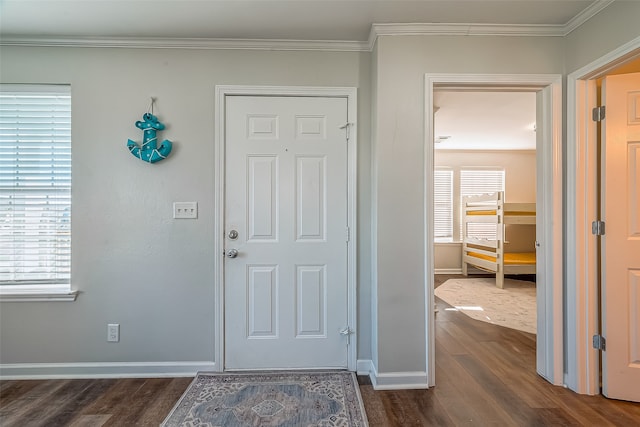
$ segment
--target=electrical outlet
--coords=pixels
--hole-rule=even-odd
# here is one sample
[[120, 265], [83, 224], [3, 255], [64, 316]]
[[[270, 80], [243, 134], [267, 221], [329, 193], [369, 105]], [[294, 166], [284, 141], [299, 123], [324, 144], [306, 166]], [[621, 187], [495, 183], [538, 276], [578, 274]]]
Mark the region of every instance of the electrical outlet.
[[107, 327], [107, 341], [110, 342], [119, 342], [119, 333], [120, 325], [118, 324], [108, 324]]
[[173, 202], [173, 219], [197, 219], [198, 213], [198, 209], [197, 202]]

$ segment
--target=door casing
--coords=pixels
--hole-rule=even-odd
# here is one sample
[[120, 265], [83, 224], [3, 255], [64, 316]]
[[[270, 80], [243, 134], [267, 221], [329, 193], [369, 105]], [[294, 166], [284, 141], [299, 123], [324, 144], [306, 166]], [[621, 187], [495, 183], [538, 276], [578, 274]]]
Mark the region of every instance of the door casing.
[[348, 153], [347, 189], [348, 197], [347, 205], [348, 213], [347, 221], [350, 232], [347, 251], [348, 323], [353, 332], [348, 350], [348, 368], [351, 372], [356, 370], [358, 336], [357, 319], [357, 210], [357, 89], [353, 87], [270, 86], [234, 85], [215, 85], [215, 112], [214, 123], [215, 127], [214, 218], [214, 308], [216, 312], [214, 330], [214, 361], [215, 371], [224, 372], [224, 336], [225, 332], [224, 321], [224, 251], [225, 173], [225, 131], [226, 117], [225, 100], [227, 96], [287, 96], [310, 97], [338, 97], [347, 99], [347, 120], [345, 132], [349, 132]]
[[533, 91], [539, 93], [543, 122], [537, 125], [538, 132], [542, 132], [542, 153], [538, 154], [537, 174], [544, 178], [538, 192], [542, 192], [543, 208], [537, 217], [545, 219], [536, 227], [542, 227], [543, 244], [537, 251], [538, 257], [543, 259], [545, 270], [545, 287], [538, 292], [538, 307], [537, 372], [555, 385], [561, 385], [563, 377], [563, 260], [562, 181], [562, 76], [554, 74], [531, 75], [489, 74], [425, 74], [425, 193], [424, 198], [425, 210], [425, 277], [427, 349], [427, 364], [428, 387], [435, 386], [435, 341], [433, 276], [434, 268], [433, 217], [428, 213], [433, 212], [433, 198], [429, 189], [433, 187], [434, 157], [434, 125], [433, 96], [434, 88], [468, 87], [501, 90]]
[[598, 292], [596, 239], [591, 234], [591, 221], [598, 219], [597, 188], [597, 161], [596, 126], [591, 120], [591, 111], [597, 101], [595, 81], [620, 66], [640, 58], [640, 36], [567, 76], [567, 110], [566, 215], [573, 220], [566, 229], [566, 276], [567, 280], [566, 293], [567, 369], [564, 382], [568, 388], [582, 394], [596, 395], [600, 393], [600, 373], [599, 354], [592, 346], [592, 337], [599, 332], [600, 297]]

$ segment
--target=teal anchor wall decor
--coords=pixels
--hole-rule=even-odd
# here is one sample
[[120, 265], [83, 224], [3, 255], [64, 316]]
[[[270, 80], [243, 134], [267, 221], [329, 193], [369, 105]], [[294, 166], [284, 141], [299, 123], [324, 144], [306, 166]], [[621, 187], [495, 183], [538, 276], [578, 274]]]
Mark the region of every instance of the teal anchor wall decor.
[[157, 131], [165, 130], [165, 125], [159, 121], [157, 117], [153, 114], [153, 105], [155, 100], [152, 97], [151, 106], [151, 113], [148, 112], [142, 115], [143, 121], [136, 121], [135, 126], [143, 130], [143, 139], [142, 146], [138, 146], [138, 144], [130, 139], [128, 141], [127, 146], [132, 154], [136, 157], [146, 162], [154, 163], [164, 159], [168, 156], [172, 148], [172, 143], [168, 140], [164, 140], [158, 148], [157, 141]]

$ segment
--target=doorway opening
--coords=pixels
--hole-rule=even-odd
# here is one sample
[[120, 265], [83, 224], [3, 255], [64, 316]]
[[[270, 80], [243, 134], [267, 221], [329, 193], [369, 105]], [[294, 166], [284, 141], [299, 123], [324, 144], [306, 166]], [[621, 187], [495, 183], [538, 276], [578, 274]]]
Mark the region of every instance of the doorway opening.
[[434, 92], [446, 90], [470, 90], [490, 92], [529, 92], [536, 96], [536, 195], [537, 297], [536, 371], [552, 384], [561, 384], [563, 373], [562, 316], [562, 170], [556, 166], [561, 164], [562, 140], [561, 75], [492, 75], [426, 74], [425, 79], [425, 190], [426, 234], [425, 238], [426, 270], [426, 293], [427, 367], [429, 386], [435, 385], [435, 366], [434, 273], [435, 269], [434, 222], [432, 214], [434, 210], [434, 199], [433, 195], [435, 164], [435, 139]]
[[482, 322], [524, 332], [526, 351], [531, 351], [535, 362], [536, 303], [536, 95], [534, 91], [461, 89], [442, 90], [437, 87], [434, 93], [435, 110], [434, 127], [434, 292], [447, 305], [437, 311], [436, 320], [453, 319], [452, 310]]

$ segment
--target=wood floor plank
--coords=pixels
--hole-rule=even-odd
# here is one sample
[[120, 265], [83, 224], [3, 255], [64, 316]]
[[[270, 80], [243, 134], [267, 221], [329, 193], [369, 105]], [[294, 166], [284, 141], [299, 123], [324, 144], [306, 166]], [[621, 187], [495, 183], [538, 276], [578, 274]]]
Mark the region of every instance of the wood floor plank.
[[499, 405], [515, 420], [518, 425], [525, 425], [533, 420], [535, 423], [539, 422], [537, 418], [538, 416], [535, 410], [527, 405], [523, 400], [513, 394], [509, 387], [506, 386], [502, 379], [493, 374], [472, 357], [465, 355], [453, 356], [465, 369], [465, 370], [481, 384], [487, 395], [492, 396]]
[[[40, 407], [45, 406], [47, 402], [53, 400], [58, 390], [62, 389], [67, 380], [59, 380], [57, 381], [40, 381], [26, 393], [15, 399], [9, 399], [0, 401], [0, 423], [3, 427], [22, 426], [26, 424], [25, 421], [34, 411], [38, 411]], [[27, 383], [31, 381], [26, 380]]]
[[458, 358], [467, 356], [461, 355], [436, 358], [436, 386], [434, 390], [447, 409], [447, 414], [459, 425], [470, 422], [470, 420], [480, 420], [492, 424], [515, 425], [515, 421], [509, 412], [503, 409], [495, 397], [488, 393], [483, 383], [472, 376], [470, 372], [461, 365]]
[[111, 416], [112, 415], [80, 415], [73, 420], [69, 425], [69, 427], [100, 427], [104, 426]]
[[85, 408], [81, 413], [94, 415], [109, 414], [114, 414], [118, 412], [118, 408], [127, 407], [136, 391], [143, 385], [146, 379], [122, 379], [114, 381], [105, 393]]
[[[185, 391], [192, 382], [194, 378], [174, 378], [168, 383], [164, 381], [158, 383], [159, 390], [153, 399], [149, 398], [150, 402], [141, 409], [141, 414], [137, 421], [137, 426], [156, 426], [163, 421], [166, 415], [168, 414]], [[158, 414], [165, 414], [159, 417]]]
[[146, 379], [129, 397], [130, 402], [126, 409], [118, 411], [108, 421], [104, 426], [114, 426], [141, 425], [138, 422], [144, 411], [146, 406], [157, 398], [159, 394], [163, 392], [166, 385], [164, 379]]
[[66, 380], [60, 388], [46, 399], [40, 402], [39, 406], [27, 414], [24, 418], [25, 424], [34, 426], [61, 425], [66, 425], [69, 419], [73, 417], [73, 413], [66, 412], [67, 405], [75, 399], [81, 399], [87, 389], [95, 384], [95, 380], [85, 379], [87, 380]]
[[113, 380], [98, 379], [96, 380], [71, 380], [70, 383], [75, 384], [80, 392], [76, 393], [73, 388], [68, 392], [64, 389], [60, 390], [60, 394], [69, 393], [67, 398], [61, 398], [58, 403], [58, 407], [48, 417], [42, 421], [42, 425], [68, 425], [72, 423], [82, 409], [105, 393], [113, 384]]
[[43, 384], [43, 380], [32, 380], [30, 381], [6, 381], [0, 382], [0, 401], [9, 402], [13, 400], [17, 399], [24, 395], [28, 393], [34, 388], [38, 386]]

